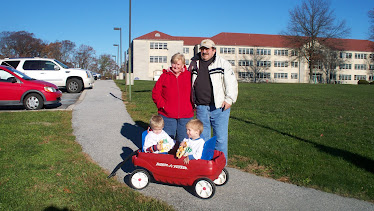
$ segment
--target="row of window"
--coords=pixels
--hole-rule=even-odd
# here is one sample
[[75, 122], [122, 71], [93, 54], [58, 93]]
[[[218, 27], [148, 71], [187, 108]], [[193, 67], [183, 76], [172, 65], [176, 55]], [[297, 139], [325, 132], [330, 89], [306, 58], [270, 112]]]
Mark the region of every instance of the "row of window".
[[[339, 80], [352, 80], [352, 75], [340, 74], [339, 76]], [[354, 75], [354, 80], [366, 80], [366, 75]]]
[[[274, 67], [287, 67], [289, 66], [289, 62], [287, 61], [274, 61]], [[253, 61], [251, 60], [239, 60], [238, 63], [239, 66], [253, 66]], [[257, 66], [264, 67], [271, 67], [271, 61], [257, 61]], [[298, 67], [298, 62], [291, 62], [291, 67]], [[229, 60], [229, 62], [233, 65], [235, 65], [235, 61], [233, 60]]]
[[[253, 79], [254, 77], [254, 73], [252, 72], [239, 72], [238, 75], [239, 78], [244, 79]], [[288, 73], [274, 73], [274, 79], [288, 79]], [[266, 73], [257, 73], [257, 78], [260, 79], [271, 79], [270, 73], [264, 72]], [[298, 79], [298, 74], [296, 73], [291, 73], [291, 79]]]
[[[239, 72], [238, 75], [239, 78], [244, 79], [252, 79], [254, 78], [254, 74], [251, 72]], [[288, 79], [288, 73], [274, 73], [274, 79]], [[257, 78], [262, 79], [271, 79], [270, 74], [271, 73], [257, 73]], [[339, 80], [352, 80], [352, 75], [340, 74], [339, 76]], [[354, 80], [366, 80], [366, 75], [354, 75]], [[291, 79], [298, 79], [298, 74], [296, 73], [290, 73], [291, 77]]]
[[151, 42], [150, 45], [150, 49], [167, 49], [167, 43], [155, 42]]

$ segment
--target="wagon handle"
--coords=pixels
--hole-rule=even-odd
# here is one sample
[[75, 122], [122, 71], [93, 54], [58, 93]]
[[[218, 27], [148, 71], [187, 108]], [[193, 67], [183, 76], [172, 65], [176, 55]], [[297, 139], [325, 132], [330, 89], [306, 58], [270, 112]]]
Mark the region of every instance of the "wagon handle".
[[120, 163], [119, 163], [107, 178], [107, 179], [111, 179], [110, 178], [115, 176], [117, 171], [128, 161], [128, 159], [132, 157], [132, 156], [137, 154], [138, 152], [138, 150], [137, 150], [133, 152]]

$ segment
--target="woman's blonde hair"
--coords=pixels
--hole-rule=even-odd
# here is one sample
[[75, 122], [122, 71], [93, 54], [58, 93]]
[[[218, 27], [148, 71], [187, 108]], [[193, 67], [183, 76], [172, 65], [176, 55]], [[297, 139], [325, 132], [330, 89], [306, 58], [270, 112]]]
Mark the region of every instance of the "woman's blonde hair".
[[201, 135], [202, 131], [203, 133], [204, 126], [203, 128], [203, 123], [198, 119], [194, 119], [190, 120], [186, 125], [186, 128], [190, 127], [191, 128], [195, 130], [198, 130], [200, 135]]
[[164, 128], [164, 122], [163, 118], [159, 115], [153, 115], [150, 120], [150, 126], [152, 129], [155, 128]]
[[183, 54], [180, 54], [179, 52], [175, 54], [171, 57], [171, 64], [174, 64], [178, 62], [179, 61], [181, 61], [184, 65], [185, 63], [185, 58]]

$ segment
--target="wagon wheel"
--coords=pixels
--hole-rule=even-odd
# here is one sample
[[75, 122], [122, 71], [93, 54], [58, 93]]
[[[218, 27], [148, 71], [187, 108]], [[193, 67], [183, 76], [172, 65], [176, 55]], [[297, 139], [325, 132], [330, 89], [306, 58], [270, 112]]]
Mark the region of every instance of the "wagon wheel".
[[213, 181], [216, 184], [214, 185], [221, 186], [222, 186], [228, 182], [229, 178], [229, 174], [227, 169], [225, 168], [224, 167], [221, 173], [218, 177], [218, 178]]
[[216, 188], [214, 183], [208, 178], [200, 178], [195, 181], [193, 187], [194, 185], [194, 188], [196, 196], [202, 199], [208, 199], [214, 196]]
[[150, 176], [148, 172], [146, 170], [142, 169], [138, 169], [134, 171], [133, 171], [130, 176], [129, 181], [130, 181], [130, 185], [135, 189], [139, 190], [143, 189], [148, 186], [148, 185], [150, 181]]

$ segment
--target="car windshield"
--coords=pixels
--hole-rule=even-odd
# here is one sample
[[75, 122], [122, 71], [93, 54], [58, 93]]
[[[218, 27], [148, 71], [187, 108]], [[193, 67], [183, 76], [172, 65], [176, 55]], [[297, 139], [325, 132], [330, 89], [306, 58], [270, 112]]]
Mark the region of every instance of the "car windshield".
[[53, 60], [56, 62], [64, 68], [67, 69], [69, 69], [69, 67], [61, 62], [57, 60]]
[[15, 73], [15, 74], [25, 80], [36, 80], [19, 71], [10, 67], [8, 67], [8, 69]]

